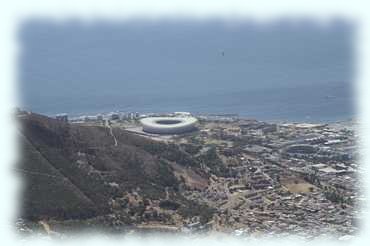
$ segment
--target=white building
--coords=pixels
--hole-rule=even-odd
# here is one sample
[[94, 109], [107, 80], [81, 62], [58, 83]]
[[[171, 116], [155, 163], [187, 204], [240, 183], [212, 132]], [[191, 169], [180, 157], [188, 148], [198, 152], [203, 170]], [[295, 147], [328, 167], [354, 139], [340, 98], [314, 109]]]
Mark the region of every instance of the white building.
[[178, 134], [191, 131], [196, 129], [195, 124], [196, 124], [198, 120], [196, 118], [192, 117], [148, 117], [140, 120], [141, 123], [143, 127], [143, 131], [150, 133], [159, 134]]
[[68, 115], [65, 113], [61, 113], [63, 114], [58, 114], [56, 115], [56, 119], [64, 122], [68, 122]]

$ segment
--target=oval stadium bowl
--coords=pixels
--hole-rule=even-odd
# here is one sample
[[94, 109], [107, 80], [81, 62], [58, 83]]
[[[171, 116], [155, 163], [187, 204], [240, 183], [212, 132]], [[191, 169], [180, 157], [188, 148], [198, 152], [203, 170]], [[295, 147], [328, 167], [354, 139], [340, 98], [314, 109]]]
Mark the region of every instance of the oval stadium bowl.
[[193, 117], [148, 117], [140, 120], [141, 123], [143, 127], [143, 131], [148, 133], [159, 134], [178, 134], [187, 132], [192, 131], [196, 129], [195, 124], [197, 123], [197, 119]]

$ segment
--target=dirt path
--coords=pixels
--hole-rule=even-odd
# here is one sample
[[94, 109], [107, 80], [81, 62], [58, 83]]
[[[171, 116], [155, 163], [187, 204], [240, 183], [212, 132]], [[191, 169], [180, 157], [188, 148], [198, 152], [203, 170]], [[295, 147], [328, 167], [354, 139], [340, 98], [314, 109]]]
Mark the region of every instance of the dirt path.
[[110, 132], [110, 134], [113, 138], [115, 143], [114, 146], [118, 146], [118, 143], [116, 138], [114, 134], [113, 135], [113, 131], [111, 125], [109, 124], [107, 120], [105, 122], [106, 127], [109, 128]]
[[53, 232], [50, 227], [48, 223], [44, 221], [40, 220], [42, 221], [39, 221], [39, 224], [41, 224], [43, 228], [47, 233], [48, 234], [52, 234]]

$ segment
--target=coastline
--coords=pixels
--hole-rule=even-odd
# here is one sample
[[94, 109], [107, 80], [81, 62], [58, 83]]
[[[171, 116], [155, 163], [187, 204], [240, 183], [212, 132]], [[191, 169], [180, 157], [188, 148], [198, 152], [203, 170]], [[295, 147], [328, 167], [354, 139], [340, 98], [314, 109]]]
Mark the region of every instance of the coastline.
[[[263, 119], [255, 117], [251, 117], [237, 114], [238, 113], [192, 113], [193, 116], [209, 120], [227, 121], [234, 120], [255, 120], [261, 122], [271, 123], [276, 124], [284, 124], [288, 123], [295, 124], [303, 123], [316, 124], [334, 124], [353, 123], [358, 121], [358, 116], [354, 115], [345, 117], [337, 117], [333, 119], [329, 119], [315, 120], [308, 118], [299, 120], [287, 119]], [[170, 112], [142, 112], [134, 111], [136, 112], [128, 111], [121, 111], [119, 110], [115, 111], [113, 110], [108, 112], [97, 111], [93, 112], [84, 112], [68, 114], [71, 119], [75, 119], [87, 117], [96, 117], [100, 115], [104, 117], [108, 117], [113, 114], [117, 114], [121, 116], [132, 114], [139, 114], [140, 116], [153, 115], [170, 115], [174, 113]], [[50, 117], [55, 117], [59, 114], [65, 112], [61, 112], [50, 114], [46, 114], [41, 112], [40, 114], [46, 115]]]

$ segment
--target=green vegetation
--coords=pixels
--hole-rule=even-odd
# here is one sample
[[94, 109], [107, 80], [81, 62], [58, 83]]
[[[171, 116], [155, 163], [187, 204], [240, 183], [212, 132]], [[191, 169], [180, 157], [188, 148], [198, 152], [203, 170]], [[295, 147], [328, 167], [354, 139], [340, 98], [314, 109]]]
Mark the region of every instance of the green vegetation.
[[195, 155], [198, 154], [202, 147], [201, 145], [191, 144], [182, 144], [179, 146], [181, 146], [183, 150], [191, 155]]
[[185, 218], [191, 218], [195, 216], [199, 216], [200, 218], [200, 222], [203, 224], [208, 222], [212, 219], [215, 212], [215, 209], [203, 204], [200, 204], [193, 201], [186, 201], [188, 202], [184, 204], [178, 209], [179, 214]]
[[21, 140], [24, 154], [20, 163], [18, 164], [17, 169], [19, 171], [24, 182], [23, 191], [23, 198], [21, 215], [26, 219], [37, 220], [47, 217], [64, 219], [75, 218], [89, 218], [98, 214], [98, 209], [91, 200], [79, 192], [74, 185], [59, 172], [30, 144], [28, 140], [22, 137]]
[[217, 153], [216, 147], [215, 146], [211, 146], [207, 151], [198, 157], [199, 162], [204, 164], [205, 165], [210, 168], [212, 173], [218, 176], [225, 176], [228, 174], [228, 170], [225, 166], [220, 158]]
[[353, 200], [349, 197], [345, 197], [345, 195], [340, 192], [336, 189], [332, 187], [325, 186], [324, 189], [324, 196], [329, 200], [335, 203], [337, 203], [353, 205]]
[[[201, 147], [187, 146], [182, 150], [178, 145], [161, 143], [128, 133], [118, 128], [112, 129], [119, 145], [114, 146], [114, 140], [106, 127], [72, 125], [39, 115], [32, 114], [22, 120], [23, 148], [23, 158], [18, 167], [22, 172], [26, 184], [23, 191], [23, 205], [21, 217], [36, 221], [40, 219], [48, 219], [65, 220], [69, 219], [82, 220], [100, 218], [105, 224], [126, 223], [131, 223], [130, 215], [135, 217], [135, 223], [139, 223], [145, 216], [145, 208], [150, 204], [150, 200], [160, 200], [160, 207], [175, 210], [185, 216], [200, 216], [205, 221], [212, 217], [212, 211], [208, 207], [186, 199], [178, 191], [181, 181], [175, 177], [171, 162], [188, 167], [199, 168], [200, 164], [199, 160], [193, 157], [192, 153], [199, 151]], [[125, 194], [137, 192], [140, 200], [138, 205], [132, 206], [128, 200], [122, 200]], [[209, 153], [209, 158], [215, 161], [220, 161], [216, 153]], [[166, 196], [166, 189], [170, 195], [170, 199], [162, 201]], [[168, 219], [164, 214], [157, 220]], [[114, 220], [109, 217], [110, 213], [115, 213]], [[112, 199], [118, 202], [112, 204]]]
[[169, 164], [162, 160], [159, 164], [159, 176], [157, 181], [163, 186], [166, 187], [171, 187], [175, 190], [177, 190], [179, 185], [179, 181], [177, 179], [174, 175], [172, 170], [169, 165]]
[[317, 169], [313, 169], [315, 170], [313, 172], [305, 173], [303, 176], [303, 177], [306, 181], [319, 187], [321, 187], [322, 186], [318, 177]]
[[180, 206], [180, 204], [176, 202], [169, 200], [162, 200], [161, 202], [160, 200], [159, 206], [164, 209], [177, 210]]

